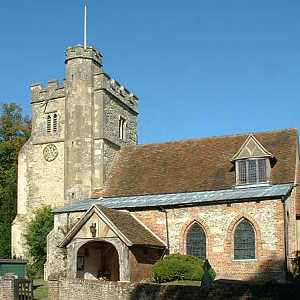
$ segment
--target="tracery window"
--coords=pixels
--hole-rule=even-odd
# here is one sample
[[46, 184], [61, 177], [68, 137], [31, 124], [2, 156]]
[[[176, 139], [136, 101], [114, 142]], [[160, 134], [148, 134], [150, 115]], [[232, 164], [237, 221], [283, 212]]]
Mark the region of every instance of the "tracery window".
[[189, 255], [195, 256], [204, 259], [206, 258], [206, 236], [204, 231], [201, 226], [197, 223], [194, 223], [189, 229], [187, 233], [186, 240], [186, 253]]
[[248, 220], [244, 219], [236, 226], [236, 228], [234, 234], [234, 259], [237, 260], [251, 259], [255, 259], [256, 256], [255, 252], [255, 233], [254, 229], [252, 225]]
[[269, 174], [267, 174], [267, 159], [263, 158], [259, 158], [261, 159], [245, 159], [236, 161], [237, 167], [238, 180], [238, 184], [253, 184], [264, 183], [269, 181]]

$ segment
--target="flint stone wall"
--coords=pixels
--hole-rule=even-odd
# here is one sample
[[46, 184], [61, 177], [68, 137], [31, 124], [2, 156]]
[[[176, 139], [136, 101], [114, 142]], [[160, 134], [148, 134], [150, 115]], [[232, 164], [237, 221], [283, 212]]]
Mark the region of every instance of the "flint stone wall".
[[215, 281], [211, 287], [206, 287], [175, 285], [166, 285], [143, 283], [115, 282], [107, 282], [73, 279], [75, 280], [61, 281], [53, 280], [49, 282], [49, 287], [48, 300], [81, 300], [85, 299], [94, 300], [98, 299], [107, 300], [181, 300], [185, 299], [194, 300], [212, 300], [237, 299], [241, 300], [245, 299], [255, 299], [259, 300], [268, 299], [300, 299], [300, 283], [284, 283], [270, 282], [263, 284], [256, 284], [237, 281]]

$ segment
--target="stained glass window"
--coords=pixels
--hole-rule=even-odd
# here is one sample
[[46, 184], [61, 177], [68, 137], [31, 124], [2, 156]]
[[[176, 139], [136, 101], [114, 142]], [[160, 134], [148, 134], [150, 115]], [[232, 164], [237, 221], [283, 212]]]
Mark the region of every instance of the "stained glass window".
[[250, 222], [245, 219], [243, 219], [237, 226], [234, 233], [234, 259], [238, 260], [249, 259], [255, 259], [255, 233], [253, 227], [250, 223]]
[[206, 258], [206, 236], [204, 231], [200, 225], [196, 223], [192, 225], [188, 231], [187, 236], [187, 240], [186, 244], [187, 250], [187, 254], [190, 255], [198, 257], [204, 259]]

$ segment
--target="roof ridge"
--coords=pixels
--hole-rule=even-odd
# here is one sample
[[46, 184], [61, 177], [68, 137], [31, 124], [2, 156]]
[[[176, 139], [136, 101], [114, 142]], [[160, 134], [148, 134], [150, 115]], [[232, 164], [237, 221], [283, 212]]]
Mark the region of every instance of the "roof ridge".
[[173, 144], [178, 143], [204, 141], [213, 139], [230, 138], [246, 136], [250, 135], [267, 134], [278, 133], [283, 132], [294, 131], [298, 132], [298, 128], [281, 128], [283, 129], [278, 129], [262, 131], [252, 131], [240, 133], [233, 134], [217, 135], [210, 136], [197, 138], [193, 138], [182, 140], [178, 140], [162, 142], [154, 143], [141, 144], [124, 146], [120, 151], [132, 148], [140, 148], [149, 146], [162, 145]]

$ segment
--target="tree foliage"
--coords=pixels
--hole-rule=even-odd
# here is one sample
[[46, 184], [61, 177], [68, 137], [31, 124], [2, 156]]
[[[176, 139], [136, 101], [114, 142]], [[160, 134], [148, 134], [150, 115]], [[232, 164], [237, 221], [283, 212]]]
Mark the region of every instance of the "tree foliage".
[[11, 232], [11, 225], [16, 213], [17, 191], [17, 161], [18, 153], [30, 134], [30, 120], [22, 116], [22, 109], [17, 105], [13, 103], [3, 104], [0, 107], [0, 258], [10, 258]]
[[48, 233], [52, 230], [53, 226], [54, 220], [53, 214], [50, 206], [44, 206], [34, 211], [34, 217], [27, 225], [26, 231], [24, 235], [29, 249], [29, 253], [33, 260], [33, 267], [35, 272], [40, 272], [43, 270], [43, 266], [46, 260], [47, 248], [47, 237]]

